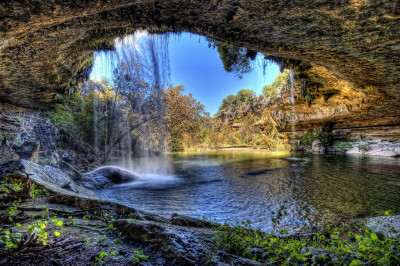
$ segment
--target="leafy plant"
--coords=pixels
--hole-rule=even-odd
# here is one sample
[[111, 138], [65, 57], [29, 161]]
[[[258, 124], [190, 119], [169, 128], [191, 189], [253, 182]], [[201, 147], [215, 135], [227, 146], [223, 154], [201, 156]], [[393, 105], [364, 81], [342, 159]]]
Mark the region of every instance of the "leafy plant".
[[368, 144], [363, 144], [358, 146], [359, 150], [364, 151], [364, 152], [368, 150]]
[[53, 161], [49, 158], [44, 158], [40, 160], [39, 163], [39, 164], [44, 165], [50, 165], [52, 162]]
[[148, 260], [148, 256], [144, 255], [144, 254], [143, 250], [135, 250], [134, 252], [135, 256], [133, 262], [135, 264], [137, 264], [143, 261], [147, 261]]
[[21, 240], [21, 233], [11, 233], [10, 231], [6, 230], [0, 240], [0, 243], [5, 244], [3, 245], [7, 248], [18, 248], [18, 244]]
[[103, 234], [97, 241], [97, 244], [101, 243], [101, 242], [105, 241], [106, 237], [107, 236]]
[[[396, 265], [400, 263], [400, 244], [398, 236], [387, 238], [381, 235], [371, 232], [365, 227], [357, 233], [344, 228], [333, 227], [327, 226], [326, 231], [318, 232], [315, 236], [303, 239], [289, 236], [286, 230], [273, 231], [270, 233], [266, 233], [259, 230], [253, 230], [250, 226], [251, 222], [247, 221], [233, 226], [225, 224], [223, 225], [215, 225], [214, 229], [218, 230], [215, 240], [219, 248], [222, 248], [232, 253], [246, 257], [269, 264], [315, 264], [323, 264], [332, 263], [334, 264], [361, 265], [365, 263], [372, 265]], [[280, 209], [282, 216], [278, 214], [277, 219], [272, 221], [275, 223], [285, 215], [284, 209]], [[315, 254], [313, 250], [319, 251]], [[259, 249], [259, 253], [254, 251]]]
[[38, 220], [36, 223], [28, 226], [28, 234], [35, 235], [38, 237], [43, 245], [47, 245], [46, 241], [48, 237], [48, 234], [45, 230], [47, 226], [47, 221], [42, 222], [41, 220]]
[[95, 257], [96, 263], [94, 264], [99, 265], [101, 265], [105, 263], [105, 257], [107, 257], [108, 253], [106, 252], [101, 252], [100, 254]]
[[317, 139], [318, 139], [321, 141], [324, 146], [329, 146], [332, 142], [333, 136], [332, 138], [332, 133], [327, 131], [322, 131], [317, 130], [313, 131], [310, 131], [303, 135], [300, 139], [300, 143], [303, 145], [307, 146], [311, 146], [313, 141]]
[[38, 188], [38, 187], [34, 185], [33, 184], [31, 188], [32, 198], [34, 199], [45, 198], [50, 196], [49, 192], [47, 190]]

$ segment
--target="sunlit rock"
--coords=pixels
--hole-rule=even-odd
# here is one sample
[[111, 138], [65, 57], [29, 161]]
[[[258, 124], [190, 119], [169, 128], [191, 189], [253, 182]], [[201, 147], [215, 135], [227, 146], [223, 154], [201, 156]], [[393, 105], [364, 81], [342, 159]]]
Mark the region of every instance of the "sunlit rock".
[[92, 197], [96, 198], [96, 196], [93, 191], [92, 191], [80, 186], [76, 183], [68, 176], [61, 171], [61, 170], [47, 165], [43, 167], [35, 163], [25, 160], [20, 160], [24, 170], [21, 171], [23, 177], [27, 177], [23, 173], [28, 174], [29, 178], [33, 180], [38, 184], [45, 187], [51, 191], [55, 191], [57, 193], [77, 195], [80, 195], [88, 197]]

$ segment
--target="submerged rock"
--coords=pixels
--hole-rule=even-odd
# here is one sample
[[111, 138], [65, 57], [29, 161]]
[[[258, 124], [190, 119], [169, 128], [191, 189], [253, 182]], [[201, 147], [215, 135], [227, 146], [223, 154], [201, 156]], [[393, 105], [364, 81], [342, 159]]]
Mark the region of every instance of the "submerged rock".
[[372, 151], [368, 151], [364, 154], [368, 155], [379, 156], [391, 157], [395, 157], [400, 156], [400, 154], [397, 153], [393, 151], [385, 150], [370, 150]]
[[131, 172], [115, 167], [109, 166], [105, 166], [107, 167], [102, 167], [95, 170], [91, 172], [84, 174], [82, 178], [82, 183], [86, 188], [93, 189], [101, 189], [110, 187], [116, 184], [128, 183], [136, 180], [140, 177]]

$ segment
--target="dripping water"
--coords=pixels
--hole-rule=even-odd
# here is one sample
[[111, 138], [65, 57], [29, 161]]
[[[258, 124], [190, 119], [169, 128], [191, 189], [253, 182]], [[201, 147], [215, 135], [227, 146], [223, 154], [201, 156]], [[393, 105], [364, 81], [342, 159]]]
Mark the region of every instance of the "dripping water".
[[291, 70], [289, 73], [290, 89], [290, 101], [292, 105], [291, 120], [291, 129], [292, 137], [294, 138], [296, 130], [296, 121], [295, 104], [295, 75], [294, 71]]
[[[158, 35], [150, 34], [145, 31], [140, 31], [135, 34], [115, 39], [113, 51], [103, 51], [95, 52], [94, 68], [90, 78], [102, 76], [110, 78], [110, 84], [123, 89], [125, 84], [114, 84], [116, 76], [124, 73], [121, 69], [125, 68], [130, 77], [130, 82], [128, 85], [146, 96], [136, 101], [131, 107], [134, 113], [147, 117], [153, 116], [162, 118], [165, 110], [163, 95], [163, 90], [170, 81], [170, 69], [168, 49], [168, 34]], [[133, 154], [132, 145], [139, 143], [139, 147], [135, 147], [141, 152], [141, 155], [150, 155], [154, 150], [163, 152], [164, 146], [164, 138], [166, 123], [161, 119], [155, 119], [144, 124], [138, 128], [136, 134], [143, 137], [132, 139], [132, 134], [126, 134], [116, 149], [115, 153], [119, 158], [121, 166], [127, 169], [133, 169], [132, 156]], [[104, 151], [108, 151], [110, 148], [105, 140], [103, 147], [98, 147], [101, 145], [97, 131], [99, 127], [97, 112], [103, 113], [111, 107], [106, 105], [105, 108], [99, 108], [96, 98], [93, 105], [94, 117], [93, 125], [94, 135], [94, 145]], [[116, 127], [110, 127], [111, 132], [110, 135], [116, 136], [122, 132], [129, 132], [129, 126], [128, 119], [129, 114], [123, 114], [124, 117], [120, 117]], [[143, 89], [145, 83], [148, 87], [152, 86], [153, 91], [151, 95]], [[154, 109], [149, 109], [151, 104]]]

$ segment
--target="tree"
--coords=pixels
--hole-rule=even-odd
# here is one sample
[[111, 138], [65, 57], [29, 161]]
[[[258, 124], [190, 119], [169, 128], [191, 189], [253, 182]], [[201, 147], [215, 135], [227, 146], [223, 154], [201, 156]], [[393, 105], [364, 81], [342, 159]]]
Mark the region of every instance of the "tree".
[[267, 97], [276, 98], [279, 92], [286, 86], [288, 86], [289, 82], [289, 70], [285, 70], [281, 73], [279, 73], [272, 85], [265, 85], [263, 88], [263, 94]]
[[214, 40], [208, 39], [209, 43], [209, 47], [216, 48], [219, 54], [224, 67], [225, 71], [234, 73], [235, 76], [241, 79], [244, 74], [251, 72], [254, 69], [251, 65], [250, 61], [255, 59], [256, 53], [245, 48], [229, 44], [225, 42], [216, 41]]
[[230, 108], [237, 107], [238, 107], [244, 103], [250, 103], [255, 99], [256, 95], [254, 91], [250, 90], [243, 89], [238, 92], [237, 95], [229, 95], [225, 98], [222, 100], [222, 104], [219, 108], [219, 110], [226, 110]]
[[241, 90], [237, 93], [238, 103], [241, 104], [250, 102], [254, 100], [255, 96], [255, 92], [251, 90], [250, 90], [245, 89]]
[[167, 123], [173, 149], [177, 149], [182, 148], [183, 143], [181, 142], [183, 134], [186, 134], [186, 140], [190, 135], [195, 136], [201, 132], [200, 127], [201, 120], [204, 113], [204, 106], [200, 102], [193, 98], [191, 92], [187, 95], [183, 95], [184, 88], [182, 85], [175, 87], [171, 86], [164, 90], [165, 108], [165, 119]]

